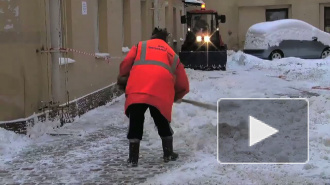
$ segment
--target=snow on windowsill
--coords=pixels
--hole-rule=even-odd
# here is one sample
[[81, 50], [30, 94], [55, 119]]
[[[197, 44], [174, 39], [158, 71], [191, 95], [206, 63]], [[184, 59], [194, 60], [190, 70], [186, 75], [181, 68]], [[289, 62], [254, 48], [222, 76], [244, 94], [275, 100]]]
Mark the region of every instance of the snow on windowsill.
[[128, 53], [130, 50], [130, 48], [126, 47], [122, 47], [122, 52], [124, 53]]
[[95, 53], [96, 57], [94, 58], [100, 59], [109, 58], [110, 56], [110, 54], [108, 53]]
[[76, 61], [70, 58], [59, 58], [59, 65], [63, 65], [73, 63], [77, 62]]
[[189, 5], [189, 3], [194, 4], [198, 4], [199, 5], [204, 3], [204, 1], [200, 0], [185, 0], [184, 3], [188, 3]]
[[173, 43], [176, 43], [177, 41], [178, 40], [173, 40]]
[[180, 41], [183, 42], [185, 40], [182, 38], [180, 38]]
[[12, 24], [8, 24], [4, 26], [5, 31], [6, 30], [13, 29], [14, 27], [14, 25]]

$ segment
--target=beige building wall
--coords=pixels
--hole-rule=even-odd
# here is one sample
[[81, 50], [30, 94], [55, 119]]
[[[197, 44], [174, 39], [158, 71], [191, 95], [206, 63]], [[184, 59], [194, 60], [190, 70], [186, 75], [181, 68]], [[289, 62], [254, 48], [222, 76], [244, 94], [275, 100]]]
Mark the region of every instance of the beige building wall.
[[177, 52], [180, 50], [181, 46], [184, 43], [180, 40], [184, 39], [183, 31], [184, 27], [181, 24], [180, 20], [180, 16], [183, 15], [185, 10], [183, 4], [181, 0], [155, 0], [155, 24], [153, 24], [157, 27], [163, 28], [167, 28], [168, 32], [172, 34], [171, 35], [168, 40], [169, 45]]
[[[226, 23], [219, 23], [220, 34], [221, 34], [224, 43], [225, 43], [231, 48], [236, 48], [238, 47], [238, 43], [237, 43], [239, 31], [238, 26], [239, 17], [238, 10], [238, 0], [220, 0], [222, 1], [216, 0], [202, 0], [204, 1], [206, 5], [206, 9], [212, 9], [217, 11], [219, 15], [226, 15]], [[196, 7], [194, 8], [200, 9], [200, 7]]]
[[[229, 49], [242, 49], [244, 43], [246, 31], [247, 31], [249, 27], [256, 23], [262, 22], [266, 20], [265, 13], [266, 9], [289, 8], [289, 18], [298, 19], [305, 21], [322, 30], [324, 29], [324, 6], [330, 6], [330, 0], [261, 0], [225, 0], [221, 1], [215, 0], [204, 0], [207, 9], [213, 9], [217, 10], [219, 14], [225, 14], [227, 17], [227, 22], [224, 24], [220, 24], [220, 28], [221, 32], [224, 42], [228, 44]], [[228, 30], [232, 32], [232, 35], [228, 34]]]
[[42, 46], [46, 46], [46, 39], [44, 1], [40, 0], [30, 1], [13, 0], [9, 1], [0, 1], [0, 59], [1, 63], [0, 72], [0, 120], [9, 120], [19, 118], [33, 113], [34, 110], [37, 110], [41, 100], [47, 100], [49, 92], [48, 87], [48, 81], [49, 77], [47, 74], [49, 63], [49, 58], [36, 52], [41, 49]]
[[[140, 41], [149, 39], [154, 26], [166, 27], [174, 36], [169, 40], [172, 47], [181, 48], [180, 38], [183, 31], [180, 22], [180, 13], [184, 14], [183, 3], [179, 0], [172, 0], [155, 2], [155, 0], [36, 0], [32, 1], [20, 0], [12, 0], [10, 1], [0, 1], [0, 47], [1, 51], [0, 56], [1, 63], [0, 72], [0, 121], [4, 121], [27, 117], [38, 112], [43, 104], [52, 101], [62, 104], [81, 97], [114, 83], [119, 72], [119, 65], [126, 54], [122, 51], [122, 47], [131, 47]], [[99, 59], [93, 56], [97, 53], [107, 53], [112, 57], [109, 63], [103, 59]], [[86, 53], [71, 52], [59, 52], [57, 48], [69, 48]], [[75, 62], [59, 66], [59, 57]], [[53, 47], [53, 52], [48, 51]], [[83, 11], [83, 5], [87, 12]], [[177, 41], [174, 46], [173, 40]]]
[[[95, 58], [95, 57], [74, 52], [67, 54], [62, 54], [63, 57], [75, 60], [76, 62], [60, 66], [61, 76], [62, 91], [64, 99], [59, 100], [62, 102], [73, 100], [91, 92], [101, 88], [114, 82], [117, 75], [120, 60], [116, 59], [111, 59], [110, 63], [108, 63], [104, 60]], [[71, 0], [66, 2], [69, 4], [66, 10], [67, 14], [68, 25], [64, 25], [64, 29], [69, 30], [67, 42], [62, 44], [66, 48], [72, 48], [81, 51], [93, 54], [100, 51], [96, 51], [96, 40], [98, 40], [97, 34], [97, 30], [103, 30], [110, 27], [105, 27], [106, 23], [111, 24], [113, 20], [109, 19], [106, 21], [101, 22], [100, 27], [95, 29], [95, 21], [98, 14], [96, 7], [98, 3], [105, 4], [113, 2], [111, 1], [84, 0], [87, 4], [87, 14], [82, 13], [82, 0]], [[108, 43], [103, 42], [99, 42], [99, 44], [103, 44], [103, 48], [108, 48], [107, 50], [103, 49], [103, 52], [108, 53], [113, 56], [114, 55], [111, 49], [109, 41], [112, 37], [108, 38]], [[108, 12], [101, 12], [101, 15], [105, 15]], [[121, 14], [118, 14], [116, 19], [120, 18]], [[107, 40], [107, 38], [102, 38], [99, 40]], [[122, 33], [120, 29], [118, 33]], [[116, 47], [121, 48], [121, 45]], [[119, 56], [123, 56], [119, 53], [118, 51]], [[107, 11], [104, 8], [103, 11]], [[116, 11], [120, 12], [120, 9]]]
[[320, 3], [319, 10], [320, 14], [319, 15], [320, 28], [322, 31], [325, 27], [324, 22], [325, 24], [324, 14], [325, 12], [324, 11], [325, 7], [330, 7], [330, 1], [328, 2], [326, 2]]
[[291, 18], [292, 16], [292, 10], [291, 5], [287, 4], [286, 5], [282, 5], [262, 6], [255, 6], [243, 7], [239, 7], [239, 12], [238, 31], [239, 29], [238, 36], [238, 45], [241, 50], [244, 46], [245, 39], [246, 33], [250, 26], [257, 23], [263, 22], [267, 21], [265, 15], [266, 9], [275, 9], [288, 8], [288, 17]]

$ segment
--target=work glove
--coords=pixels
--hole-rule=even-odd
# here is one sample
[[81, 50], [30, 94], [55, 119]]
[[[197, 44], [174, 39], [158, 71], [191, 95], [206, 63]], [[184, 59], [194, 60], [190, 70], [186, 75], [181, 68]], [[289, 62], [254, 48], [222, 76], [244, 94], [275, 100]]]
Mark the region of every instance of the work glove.
[[175, 103], [180, 104], [182, 101], [182, 99], [179, 99], [175, 100]]
[[180, 104], [182, 102], [182, 98], [181, 100], [177, 95], [178, 94], [175, 94], [174, 99], [174, 103]]
[[120, 76], [120, 74], [117, 78], [117, 84], [120, 90], [121, 90], [125, 91], [128, 79], [128, 76]]

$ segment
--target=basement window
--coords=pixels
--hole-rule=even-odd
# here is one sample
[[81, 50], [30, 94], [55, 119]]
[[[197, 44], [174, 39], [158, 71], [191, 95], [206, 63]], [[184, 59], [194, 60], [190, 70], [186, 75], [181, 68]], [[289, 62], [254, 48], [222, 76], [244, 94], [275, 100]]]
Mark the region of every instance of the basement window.
[[324, 25], [324, 31], [330, 33], [330, 7], [325, 7], [324, 12], [324, 22], [325, 20]]
[[284, 19], [288, 19], [288, 8], [284, 8], [282, 9], [266, 9], [266, 21], [272, 21]]

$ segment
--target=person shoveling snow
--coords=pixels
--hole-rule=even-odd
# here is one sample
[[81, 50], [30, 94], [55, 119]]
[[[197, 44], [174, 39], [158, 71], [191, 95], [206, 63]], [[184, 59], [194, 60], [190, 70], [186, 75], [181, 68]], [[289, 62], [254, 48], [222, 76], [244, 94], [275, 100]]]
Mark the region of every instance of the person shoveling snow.
[[158, 129], [158, 132], [162, 140], [164, 162], [178, 159], [178, 154], [173, 151], [173, 131], [170, 125], [173, 103], [183, 98], [189, 91], [189, 85], [188, 78], [183, 66], [180, 62], [179, 58], [167, 43], [168, 34], [166, 30], [155, 28], [152, 34], [151, 40], [141, 42], [136, 46], [132, 47], [125, 59], [122, 62], [120, 66], [120, 74], [118, 78], [117, 84], [124, 90], [126, 95], [125, 112], [130, 121], [127, 137], [129, 140], [129, 156], [128, 163], [133, 167], [138, 166], [140, 142], [143, 135], [144, 115], [148, 107]]

